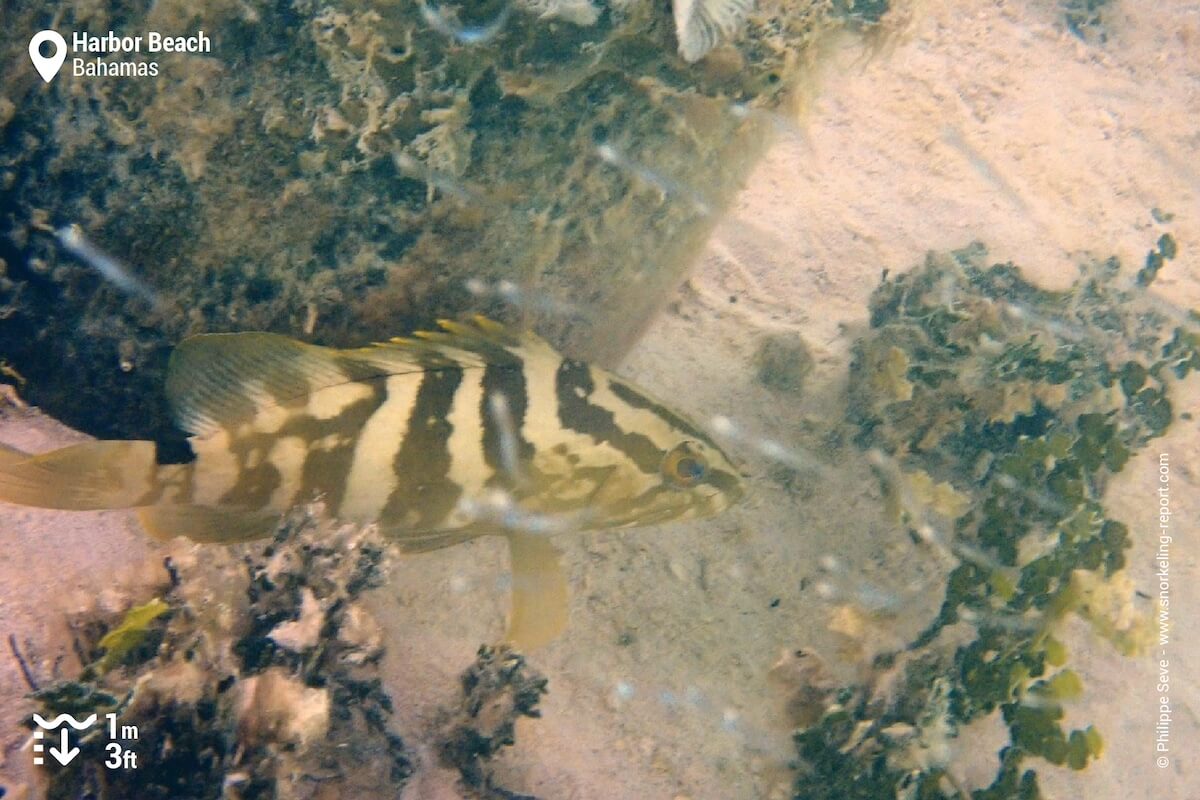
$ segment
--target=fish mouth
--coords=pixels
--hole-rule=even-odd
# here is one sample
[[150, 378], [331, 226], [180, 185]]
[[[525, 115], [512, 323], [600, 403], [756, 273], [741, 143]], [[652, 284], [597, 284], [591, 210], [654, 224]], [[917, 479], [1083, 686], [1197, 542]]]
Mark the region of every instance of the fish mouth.
[[604, 527], [619, 528], [644, 527], [676, 521], [705, 519], [719, 514], [731, 505], [731, 499], [718, 487], [696, 487], [685, 495], [675, 496], [668, 496], [658, 503], [653, 503], [639, 507], [614, 509], [612, 514], [600, 514]]
[[739, 502], [746, 495], [746, 478], [733, 471], [713, 470], [705, 481], [707, 487], [711, 487], [713, 495], [707, 499], [721, 498], [725, 500], [725, 505], [721, 508], [726, 508]]

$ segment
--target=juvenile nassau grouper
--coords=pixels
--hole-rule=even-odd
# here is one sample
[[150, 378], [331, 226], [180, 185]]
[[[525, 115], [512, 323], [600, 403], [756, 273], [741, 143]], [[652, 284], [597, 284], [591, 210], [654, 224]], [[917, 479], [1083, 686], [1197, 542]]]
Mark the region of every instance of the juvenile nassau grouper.
[[147, 531], [161, 538], [183, 535], [200, 542], [238, 542], [271, 534], [283, 512], [320, 494], [335, 519], [374, 524], [406, 551], [430, 550], [491, 533], [508, 537], [514, 581], [509, 639], [529, 648], [555, 637], [566, 623], [566, 583], [557, 551], [545, 537], [560, 530], [627, 527], [703, 517], [722, 511], [742, 495], [741, 478], [715, 444], [690, 421], [600, 368], [563, 358], [541, 339], [478, 317], [470, 323], [440, 322], [442, 330], [356, 349], [333, 350], [266, 333], [211, 334], [189, 338], [178, 346], [169, 362], [166, 391], [176, 422], [188, 433], [197, 459], [187, 464], [157, 465], [154, 442], [97, 440], [34, 457], [7, 455], [0, 461], [0, 500], [58, 509], [136, 508]]

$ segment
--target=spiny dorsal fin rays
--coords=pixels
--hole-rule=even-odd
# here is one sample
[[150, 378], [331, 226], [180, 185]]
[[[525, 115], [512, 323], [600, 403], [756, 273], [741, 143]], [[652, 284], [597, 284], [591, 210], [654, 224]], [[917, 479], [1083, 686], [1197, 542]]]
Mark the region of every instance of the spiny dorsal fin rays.
[[531, 331], [518, 331], [477, 314], [468, 321], [460, 321], [444, 319], [438, 320], [441, 331], [419, 331], [413, 334], [413, 338], [402, 337], [391, 340], [393, 344], [419, 349], [423, 347], [455, 352], [468, 351], [482, 357], [485, 363], [495, 365], [516, 364], [522, 359], [537, 355], [557, 355], [550, 345]]
[[415, 333], [413, 338], [399, 338], [365, 347], [343, 350], [307, 344], [281, 335], [260, 332], [198, 335], [182, 342], [173, 353], [168, 368], [166, 392], [178, 425], [198, 437], [212, 434], [219, 426], [234, 426], [253, 418], [260, 410], [274, 406], [303, 405], [312, 394], [331, 387], [412, 372], [451, 368], [478, 369], [491, 364], [513, 367], [529, 356], [555, 354], [549, 345], [532, 333], [517, 332], [478, 315], [469, 322], [439, 321], [442, 331]]

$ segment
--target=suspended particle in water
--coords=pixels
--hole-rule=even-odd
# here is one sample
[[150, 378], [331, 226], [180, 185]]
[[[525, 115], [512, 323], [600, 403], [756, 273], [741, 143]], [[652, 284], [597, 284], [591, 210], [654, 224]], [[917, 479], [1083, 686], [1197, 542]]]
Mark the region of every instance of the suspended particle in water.
[[827, 469], [812, 455], [787, 446], [776, 440], [744, 433], [739, 425], [723, 415], [716, 415], [709, 420], [709, 427], [715, 435], [745, 444], [770, 460], [798, 470], [806, 470], [823, 475]]
[[527, 291], [523, 290], [512, 281], [502, 280], [492, 284], [478, 278], [468, 278], [463, 284], [467, 291], [478, 298], [497, 298], [515, 307], [540, 313], [567, 316], [577, 315], [578, 310], [574, 305], [556, 299], [546, 294]]
[[500, 392], [492, 392], [488, 398], [488, 408], [497, 432], [502, 467], [514, 484], [519, 485], [524, 482], [524, 477], [521, 473], [519, 461], [519, 448], [515, 424], [510, 410], [507, 396]]
[[463, 44], [474, 45], [485, 43], [499, 34], [506, 24], [512, 12], [511, 4], [505, 4], [501, 10], [491, 21], [478, 25], [467, 25], [460, 22], [457, 10], [447, 9], [438, 4], [420, 0], [420, 8], [423, 19], [431, 28], [439, 33]]
[[55, 235], [63, 248], [96, 271], [101, 276], [121, 291], [141, 298], [151, 303], [158, 302], [155, 293], [145, 284], [133, 275], [130, 270], [114, 258], [95, 247], [85, 236], [80, 226], [74, 224], [62, 227], [55, 231]]
[[665, 198], [680, 199], [689, 203], [699, 216], [709, 216], [712, 212], [712, 206], [698, 192], [654, 170], [631, 159], [609, 143], [602, 143], [596, 146], [596, 153], [602, 161], [618, 169], [633, 175], [645, 183], [655, 187]]

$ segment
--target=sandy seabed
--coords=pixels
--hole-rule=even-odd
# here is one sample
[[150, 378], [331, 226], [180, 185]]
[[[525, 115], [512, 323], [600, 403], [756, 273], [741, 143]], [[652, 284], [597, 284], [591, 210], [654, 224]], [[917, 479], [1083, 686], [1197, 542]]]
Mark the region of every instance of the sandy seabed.
[[[1064, 29], [1059, 4], [1050, 0], [922, 2], [903, 31], [869, 50], [848, 37], [834, 49], [801, 119], [779, 121], [779, 138], [734, 203], [694, 273], [620, 367], [620, 372], [702, 419], [725, 414], [756, 435], [781, 437], [808, 418], [840, 414], [850, 345], [866, 323], [866, 302], [883, 269], [906, 270], [932, 251], [983, 240], [996, 260], [1012, 260], [1043, 286], [1067, 286], [1082, 254], [1117, 255], [1132, 274], [1163, 231], [1175, 236], [1182, 255], [1164, 270], [1153, 290], [1182, 308], [1200, 303], [1200, 3], [1115, 1], [1105, 10], [1107, 41], [1087, 44]], [[551, 680], [541, 719], [518, 728], [518, 746], [497, 765], [501, 784], [545, 798], [708, 800], [790, 797], [790, 738], [766, 675], [782, 651], [803, 645], [838, 663], [839, 640], [828, 628], [830, 609], [813, 590], [821, 556], [836, 557], [842, 580], [886, 591], [932, 578], [919, 551], [882, 518], [877, 488], [864, 464], [844, 464], [801, 496], [761, 479], [741, 507], [703, 524], [565, 537], [573, 588], [572, 624], [566, 636], [532, 657]], [[1170, 454], [1176, 526], [1173, 547], [1175, 634], [1169, 650], [1174, 714], [1168, 766], [1156, 766], [1158, 653], [1125, 659], [1081, 624], [1068, 626], [1068, 644], [1086, 691], [1067, 711], [1064, 728], [1095, 724], [1106, 740], [1106, 754], [1082, 773], [1038, 767], [1048, 797], [1198, 797], [1200, 647], [1188, 617], [1199, 611], [1200, 430], [1184, 419], [1139, 454], [1109, 487], [1107, 506], [1134, 534], [1129, 568], [1137, 589], [1156, 595], [1152, 556], [1159, 454]], [[506, 565], [501, 543], [486, 540], [402, 560], [370, 602], [387, 629], [386, 671], [397, 702], [396, 728], [407, 741], [419, 742], [480, 642], [495, 639], [503, 628]], [[110, 595], [112, 575], [153, 568], [162, 555], [126, 513], [54, 513], [0, 505], [0, 617], [42, 677], [77, 668], [63, 644], [62, 612]], [[781, 398], [756, 382], [750, 361], [762, 334], [781, 331], [801, 333], [817, 359], [803, 398]], [[27, 779], [31, 757], [19, 721], [31, 710], [15, 660], [0, 656], [0, 784], [12, 789]], [[956, 777], [968, 789], [987, 784], [1005, 737], [1003, 727], [981, 723], [954, 741]], [[35, 413], [13, 412], [0, 419], [0, 440], [30, 451], [51, 450], [82, 437]], [[898, 645], [934, 612], [940, 591], [917, 595], [876, 645]], [[425, 761], [406, 798], [458, 797], [453, 776]], [[1200, 386], [1195, 379], [1180, 387], [1175, 408], [1200, 408]], [[1152, 208], [1175, 214], [1167, 225], [1154, 222]]]

